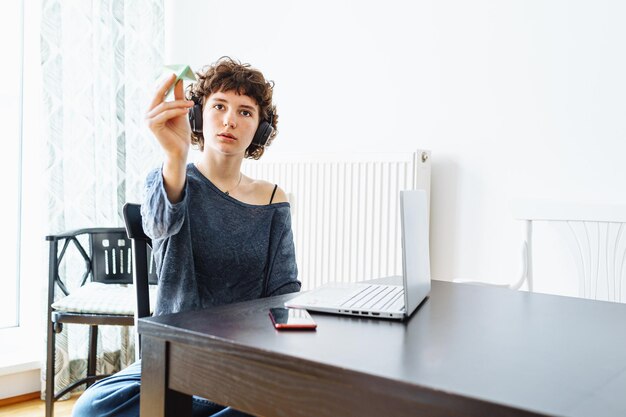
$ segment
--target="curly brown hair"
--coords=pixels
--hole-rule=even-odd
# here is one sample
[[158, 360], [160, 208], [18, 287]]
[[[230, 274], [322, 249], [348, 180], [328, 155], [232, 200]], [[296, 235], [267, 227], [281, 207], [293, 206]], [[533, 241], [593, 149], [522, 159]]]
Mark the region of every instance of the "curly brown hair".
[[[186, 95], [187, 99], [205, 104], [206, 99], [212, 94], [218, 92], [236, 91], [238, 94], [245, 95], [253, 99], [260, 106], [260, 119], [268, 121], [272, 126], [274, 130], [265, 146], [269, 146], [278, 132], [277, 127], [278, 114], [272, 100], [274, 82], [266, 80], [261, 72], [248, 64], [244, 64], [229, 57], [220, 57], [215, 63], [205, 67], [197, 74], [197, 81], [188, 87]], [[258, 159], [264, 154], [264, 147], [252, 143], [246, 150], [245, 158]], [[192, 144], [197, 145], [200, 150], [204, 150], [204, 138], [202, 133], [192, 133]]]

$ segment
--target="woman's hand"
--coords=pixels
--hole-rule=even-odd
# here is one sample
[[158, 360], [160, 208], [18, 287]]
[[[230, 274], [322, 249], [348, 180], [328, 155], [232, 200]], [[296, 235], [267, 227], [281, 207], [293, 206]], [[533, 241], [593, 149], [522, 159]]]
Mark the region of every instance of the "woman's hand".
[[184, 100], [182, 79], [174, 86], [174, 101], [165, 102], [165, 95], [176, 79], [175, 73], [168, 77], [158, 89], [146, 114], [146, 119], [148, 126], [159, 142], [165, 153], [165, 158], [162, 170], [165, 189], [170, 203], [176, 203], [181, 201], [186, 175], [185, 169], [189, 150], [191, 143], [191, 129], [189, 124], [188, 115], [189, 108], [193, 106], [193, 101]]
[[187, 157], [191, 143], [191, 131], [188, 119], [188, 112], [194, 103], [184, 99], [183, 86], [182, 79], [177, 83], [174, 89], [174, 96], [175, 100], [168, 102], [164, 101], [166, 93], [176, 79], [176, 75], [172, 74], [159, 87], [153, 99], [146, 115], [146, 120], [149, 128], [157, 139], [165, 153], [167, 158], [180, 164], [186, 163]]

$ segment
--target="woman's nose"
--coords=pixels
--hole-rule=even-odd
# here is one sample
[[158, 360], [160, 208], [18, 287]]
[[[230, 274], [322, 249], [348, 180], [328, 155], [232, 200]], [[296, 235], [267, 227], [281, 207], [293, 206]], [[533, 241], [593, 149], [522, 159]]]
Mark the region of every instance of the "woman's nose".
[[229, 127], [234, 129], [236, 126], [235, 121], [230, 112], [226, 112], [224, 116], [223, 124], [225, 127]]

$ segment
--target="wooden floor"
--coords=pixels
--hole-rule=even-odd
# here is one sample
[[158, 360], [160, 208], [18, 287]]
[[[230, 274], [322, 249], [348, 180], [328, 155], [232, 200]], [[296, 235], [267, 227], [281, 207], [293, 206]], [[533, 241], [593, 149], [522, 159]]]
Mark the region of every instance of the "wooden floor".
[[[35, 399], [19, 403], [0, 407], [0, 417], [43, 417], [45, 414], [45, 402], [39, 399]], [[66, 401], [59, 401], [55, 403], [54, 410], [54, 417], [70, 417], [71, 415], [72, 408], [76, 400], [80, 396], [76, 395]]]

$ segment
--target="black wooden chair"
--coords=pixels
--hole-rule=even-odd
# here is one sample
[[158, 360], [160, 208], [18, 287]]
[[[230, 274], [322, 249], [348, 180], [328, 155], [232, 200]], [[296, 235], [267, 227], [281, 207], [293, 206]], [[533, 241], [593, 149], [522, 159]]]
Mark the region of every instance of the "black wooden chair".
[[[105, 325], [131, 326], [136, 323], [135, 314], [136, 287], [132, 286], [134, 273], [137, 263], [132, 254], [131, 241], [127, 236], [125, 228], [87, 228], [45, 237], [49, 244], [48, 321], [47, 330], [46, 407], [46, 417], [52, 417], [54, 402], [83, 383], [86, 387], [109, 375], [96, 374], [98, 326]], [[61, 332], [64, 323], [89, 325], [89, 345], [86, 376], [55, 393], [56, 345], [56, 333]], [[156, 283], [156, 274], [149, 274], [148, 255], [143, 258], [142, 270], [152, 283]], [[150, 311], [149, 303], [141, 309]], [[147, 282], [145, 292], [149, 292]]]
[[[132, 243], [133, 263], [133, 277], [136, 288], [136, 299], [135, 324], [139, 318], [151, 315], [150, 303], [149, 284], [154, 283], [154, 272], [149, 270], [149, 260], [151, 260], [151, 239], [144, 233], [140, 208], [140, 204], [130, 203], [126, 203], [123, 208], [123, 213], [127, 234]], [[139, 334], [136, 332], [136, 347], [137, 357], [140, 358], [140, 341]]]

